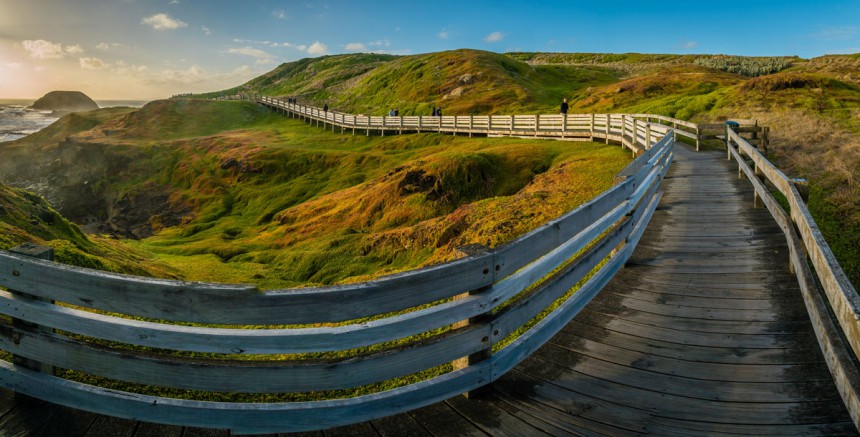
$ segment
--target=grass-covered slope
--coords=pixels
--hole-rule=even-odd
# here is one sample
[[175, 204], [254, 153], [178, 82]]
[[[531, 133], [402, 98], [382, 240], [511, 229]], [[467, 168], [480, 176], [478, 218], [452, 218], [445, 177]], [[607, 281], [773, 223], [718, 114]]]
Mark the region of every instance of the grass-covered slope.
[[[153, 254], [158, 262], [172, 266], [184, 279], [227, 282], [252, 282], [266, 288], [357, 280], [461, 257], [457, 247], [477, 243], [495, 247], [585, 201], [612, 185], [614, 175], [629, 161], [629, 156], [616, 146], [513, 139], [465, 138], [434, 134], [420, 134], [379, 137], [335, 133], [282, 117], [252, 103], [193, 100], [156, 101], [137, 111], [125, 113], [78, 132], [62, 129], [67, 136], [61, 143], [31, 149], [36, 156], [62, 156], [44, 169], [52, 175], [50, 197], [82, 199], [64, 207], [83, 221], [94, 213], [102, 223], [98, 231], [136, 239], [123, 241], [139, 252]], [[84, 198], [98, 200], [79, 212]]]
[[120, 242], [96, 236], [86, 236], [78, 226], [68, 221], [56, 211], [41, 197], [30, 192], [0, 184], [0, 249], [7, 250], [24, 243], [34, 243], [54, 248], [54, 259], [59, 262], [84, 267], [123, 273], [170, 278], [177, 277], [177, 271], [159, 262], [144, 252], [133, 250]]
[[442, 107], [445, 114], [456, 115], [506, 113], [556, 112], [561, 99], [590, 86], [607, 84], [617, 80], [613, 70], [599, 66], [533, 66], [505, 55], [477, 50], [463, 49], [459, 50], [408, 56], [399, 56], [360, 54], [331, 56], [314, 59], [305, 59], [281, 65], [274, 70], [239, 87], [205, 95], [213, 96], [241, 91], [260, 93], [268, 95], [297, 97], [300, 102], [321, 106], [325, 101], [332, 109], [346, 112], [381, 115], [393, 108], [399, 109], [402, 115], [430, 115], [432, 107]]

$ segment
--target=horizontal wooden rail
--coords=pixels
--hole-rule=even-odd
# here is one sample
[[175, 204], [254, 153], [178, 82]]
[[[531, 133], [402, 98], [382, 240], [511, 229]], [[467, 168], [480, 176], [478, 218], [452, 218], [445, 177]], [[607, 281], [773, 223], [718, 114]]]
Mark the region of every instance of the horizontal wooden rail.
[[[826, 243], [793, 182], [771, 163], [753, 146], [732, 129], [724, 127], [728, 158], [737, 161], [740, 173], [746, 176], [755, 187], [755, 202], [762, 201], [783, 230], [787, 240], [790, 254], [790, 265], [797, 277], [817, 338], [841, 396], [856, 426], [860, 427], [860, 370], [855, 366], [860, 348], [860, 298]], [[788, 214], [774, 198], [763, 182], [768, 181], [785, 197], [789, 205]], [[753, 167], [748, 164], [744, 156], [750, 159]], [[819, 282], [824, 293], [819, 290]], [[815, 272], [810, 269], [810, 262]]]

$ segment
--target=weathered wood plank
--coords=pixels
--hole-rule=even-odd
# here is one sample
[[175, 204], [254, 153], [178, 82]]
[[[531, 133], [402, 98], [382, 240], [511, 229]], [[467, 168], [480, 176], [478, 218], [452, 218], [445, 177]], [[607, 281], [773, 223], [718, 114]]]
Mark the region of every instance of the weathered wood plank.
[[139, 422], [133, 437], [182, 437], [183, 433], [183, 427], [178, 426], [164, 425], [147, 422]]
[[513, 437], [542, 434], [541, 430], [538, 429], [520, 419], [509, 414], [483, 399], [466, 399], [462, 397], [455, 397], [446, 401], [451, 407], [476, 426], [489, 434], [496, 436], [509, 436]]
[[454, 411], [446, 402], [440, 402], [409, 412], [409, 413], [429, 431], [433, 436], [444, 436], [453, 435], [473, 437], [484, 437], [489, 435]]
[[[55, 412], [36, 433], [30, 435], [37, 437], [78, 436], [85, 435], [97, 418], [97, 414], [61, 406], [51, 405]], [[160, 436], [171, 437], [171, 435], [166, 433], [157, 435]], [[178, 426], [174, 428], [181, 430]], [[144, 434], [140, 437], [147, 437]]]
[[[795, 423], [801, 414], [806, 420], [822, 423], [845, 420], [844, 408], [840, 410], [832, 408], [839, 401], [809, 402], [736, 402], [697, 398], [657, 392], [652, 390], [592, 377], [576, 372], [570, 373], [553, 364], [536, 360], [528, 360], [518, 368], [526, 374], [551, 381], [556, 385], [576, 393], [582, 393], [604, 401], [618, 403], [658, 414], [664, 417], [684, 418], [693, 420], [705, 417], [710, 421], [722, 423], [742, 423], [779, 424]], [[703, 412], [712, 412], [704, 417]]]
[[614, 330], [604, 326], [591, 324], [581, 321], [577, 316], [556, 338], [556, 342], [581, 342], [585, 340], [599, 342], [603, 344], [641, 353], [673, 359], [681, 359], [719, 364], [737, 364], [750, 363], [766, 365], [781, 365], [823, 363], [823, 357], [805, 353], [810, 348], [814, 348], [817, 344], [814, 338], [808, 336], [801, 340], [796, 339], [785, 348], [754, 348], [701, 346], [684, 344], [665, 339], [641, 337], [635, 329], [628, 330]]
[[378, 419], [372, 421], [373, 426], [381, 436], [429, 436], [431, 435], [412, 415], [405, 413]]
[[12, 409], [0, 417], [0, 434], [5, 435], [32, 435], [38, 433], [44, 426], [54, 416], [56, 409], [46, 402], [36, 399], [19, 397]]
[[126, 419], [108, 416], [100, 415], [96, 419], [83, 437], [133, 437], [136, 427], [136, 421]]
[[[451, 324], [487, 311], [491, 301], [497, 300], [509, 285], [505, 281], [491, 289], [476, 293], [468, 299], [449, 302], [412, 312], [372, 321], [335, 327], [251, 330], [243, 329], [211, 328], [156, 323], [116, 317], [54, 305], [43, 302], [26, 302], [12, 299], [7, 292], [0, 291], [0, 313], [15, 317], [26, 317], [30, 321], [77, 334], [123, 343], [161, 348], [199, 352], [234, 354], [275, 354], [319, 352], [350, 349], [406, 337]], [[524, 288], [528, 283], [519, 285]]]
[[389, 276], [365, 283], [337, 286], [260, 292], [249, 286], [191, 283], [120, 275], [35, 260], [0, 251], [0, 284], [18, 291], [71, 304], [118, 313], [158, 319], [220, 324], [269, 325], [331, 322], [348, 320], [401, 310], [432, 302], [492, 284], [490, 255], [470, 257], [441, 265]]
[[232, 429], [234, 433], [245, 434], [319, 429], [321, 422], [331, 426], [360, 422], [399, 413], [408, 409], [425, 406], [478, 387], [489, 381], [491, 363], [483, 362], [460, 371], [384, 392], [347, 399], [311, 402], [245, 404], [182, 400], [124, 393], [60, 379], [49, 375], [15, 367], [0, 360], [0, 385], [39, 398], [49, 398], [58, 404], [117, 417], [126, 417], [160, 423]]
[[326, 362], [234, 361], [191, 359], [156, 355], [128, 350], [98, 348], [55, 334], [29, 332], [5, 326], [0, 337], [0, 347], [13, 353], [59, 367], [129, 382], [184, 389], [226, 392], [270, 393], [344, 389], [381, 381], [418, 372], [476, 352], [487, 347], [490, 334], [490, 325], [470, 325], [426, 342], [399, 350], [395, 353], [387, 352], [347, 360]]

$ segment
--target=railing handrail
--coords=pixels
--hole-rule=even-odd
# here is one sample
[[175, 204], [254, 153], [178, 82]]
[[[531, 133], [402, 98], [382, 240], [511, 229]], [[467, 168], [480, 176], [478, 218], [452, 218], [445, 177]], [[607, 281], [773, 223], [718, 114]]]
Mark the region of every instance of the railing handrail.
[[[728, 159], [738, 161], [739, 175], [745, 174], [755, 188], [755, 202], [762, 201], [783, 230], [788, 244], [791, 270], [795, 273], [819, 343], [838, 390], [856, 426], [860, 427], [860, 373], [855, 364], [860, 352], [860, 297], [840, 266], [821, 233], [793, 181], [775, 166], [758, 150], [731, 128], [726, 125], [725, 134]], [[770, 182], [785, 198], [789, 207], [787, 213], [775, 199], [760, 177]], [[752, 169], [744, 159], [743, 154], [751, 159]], [[819, 283], [824, 295], [819, 291]], [[811, 262], [814, 272], [809, 267]]]

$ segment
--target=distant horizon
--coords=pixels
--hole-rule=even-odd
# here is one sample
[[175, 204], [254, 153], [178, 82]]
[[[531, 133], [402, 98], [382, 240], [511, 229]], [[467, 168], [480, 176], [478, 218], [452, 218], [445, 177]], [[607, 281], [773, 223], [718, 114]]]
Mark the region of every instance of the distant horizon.
[[77, 90], [99, 100], [153, 100], [183, 93], [211, 92], [238, 86], [284, 63], [310, 57], [364, 52], [409, 55], [445, 51], [466, 47], [498, 53], [518, 52], [679, 54], [723, 54], [743, 56], [797, 56], [807, 60], [828, 54], [860, 53], [860, 3], [855, 0], [786, 1], [754, 0], [742, 3], [716, 0], [707, 3], [666, 1], [658, 8], [638, 1], [622, 0], [606, 4], [551, 0], [529, 4], [511, 0], [459, 2], [447, 0], [414, 4], [381, 0], [372, 4], [342, 0], [251, 0], [243, 3], [226, 0], [95, 0], [19, 2], [0, 0], [0, 97], [30, 99], [54, 90]]
[[[766, 55], [752, 56], [738, 55], [730, 53], [687, 53], [683, 54], [677, 53], [620, 52], [571, 52], [557, 51], [553, 52], [545, 51], [523, 51], [521, 52], [492, 52], [504, 55], [511, 53], [548, 53], [571, 54], [596, 54], [619, 55], [631, 54], [652, 55], [704, 56], [730, 56], [753, 57], [798, 57], [804, 60], [808, 60], [816, 58], [804, 58], [797, 55]], [[144, 102], [156, 100], [167, 99], [174, 95], [183, 93], [175, 93], [168, 96], [145, 98], [100, 98], [87, 95], [98, 103], [99, 101], [106, 102]], [[5, 97], [0, 94], [0, 102], [17, 100], [19, 101], [36, 100], [42, 97], [49, 92], [56, 91], [79, 91], [81, 90], [48, 90], [42, 95], [31, 97]], [[248, 80], [220, 89], [215, 89], [207, 91], [200, 91], [193, 94], [202, 94], [214, 92], [240, 86]], [[829, 53], [815, 57], [832, 56], [841, 56], [859, 54], [859, 53]], [[442, 51], [467, 50], [482, 50], [463, 47], [454, 49], [444, 50]], [[418, 53], [407, 55], [393, 55], [396, 56], [418, 56], [436, 52], [428, 52], [426, 53]], [[361, 53], [337, 53], [322, 56], [348, 55]], [[315, 57], [305, 57], [292, 61], [286, 61], [283, 63], [295, 62], [304, 59], [312, 59]], [[264, 74], [277, 68], [279, 64], [260, 74]]]

